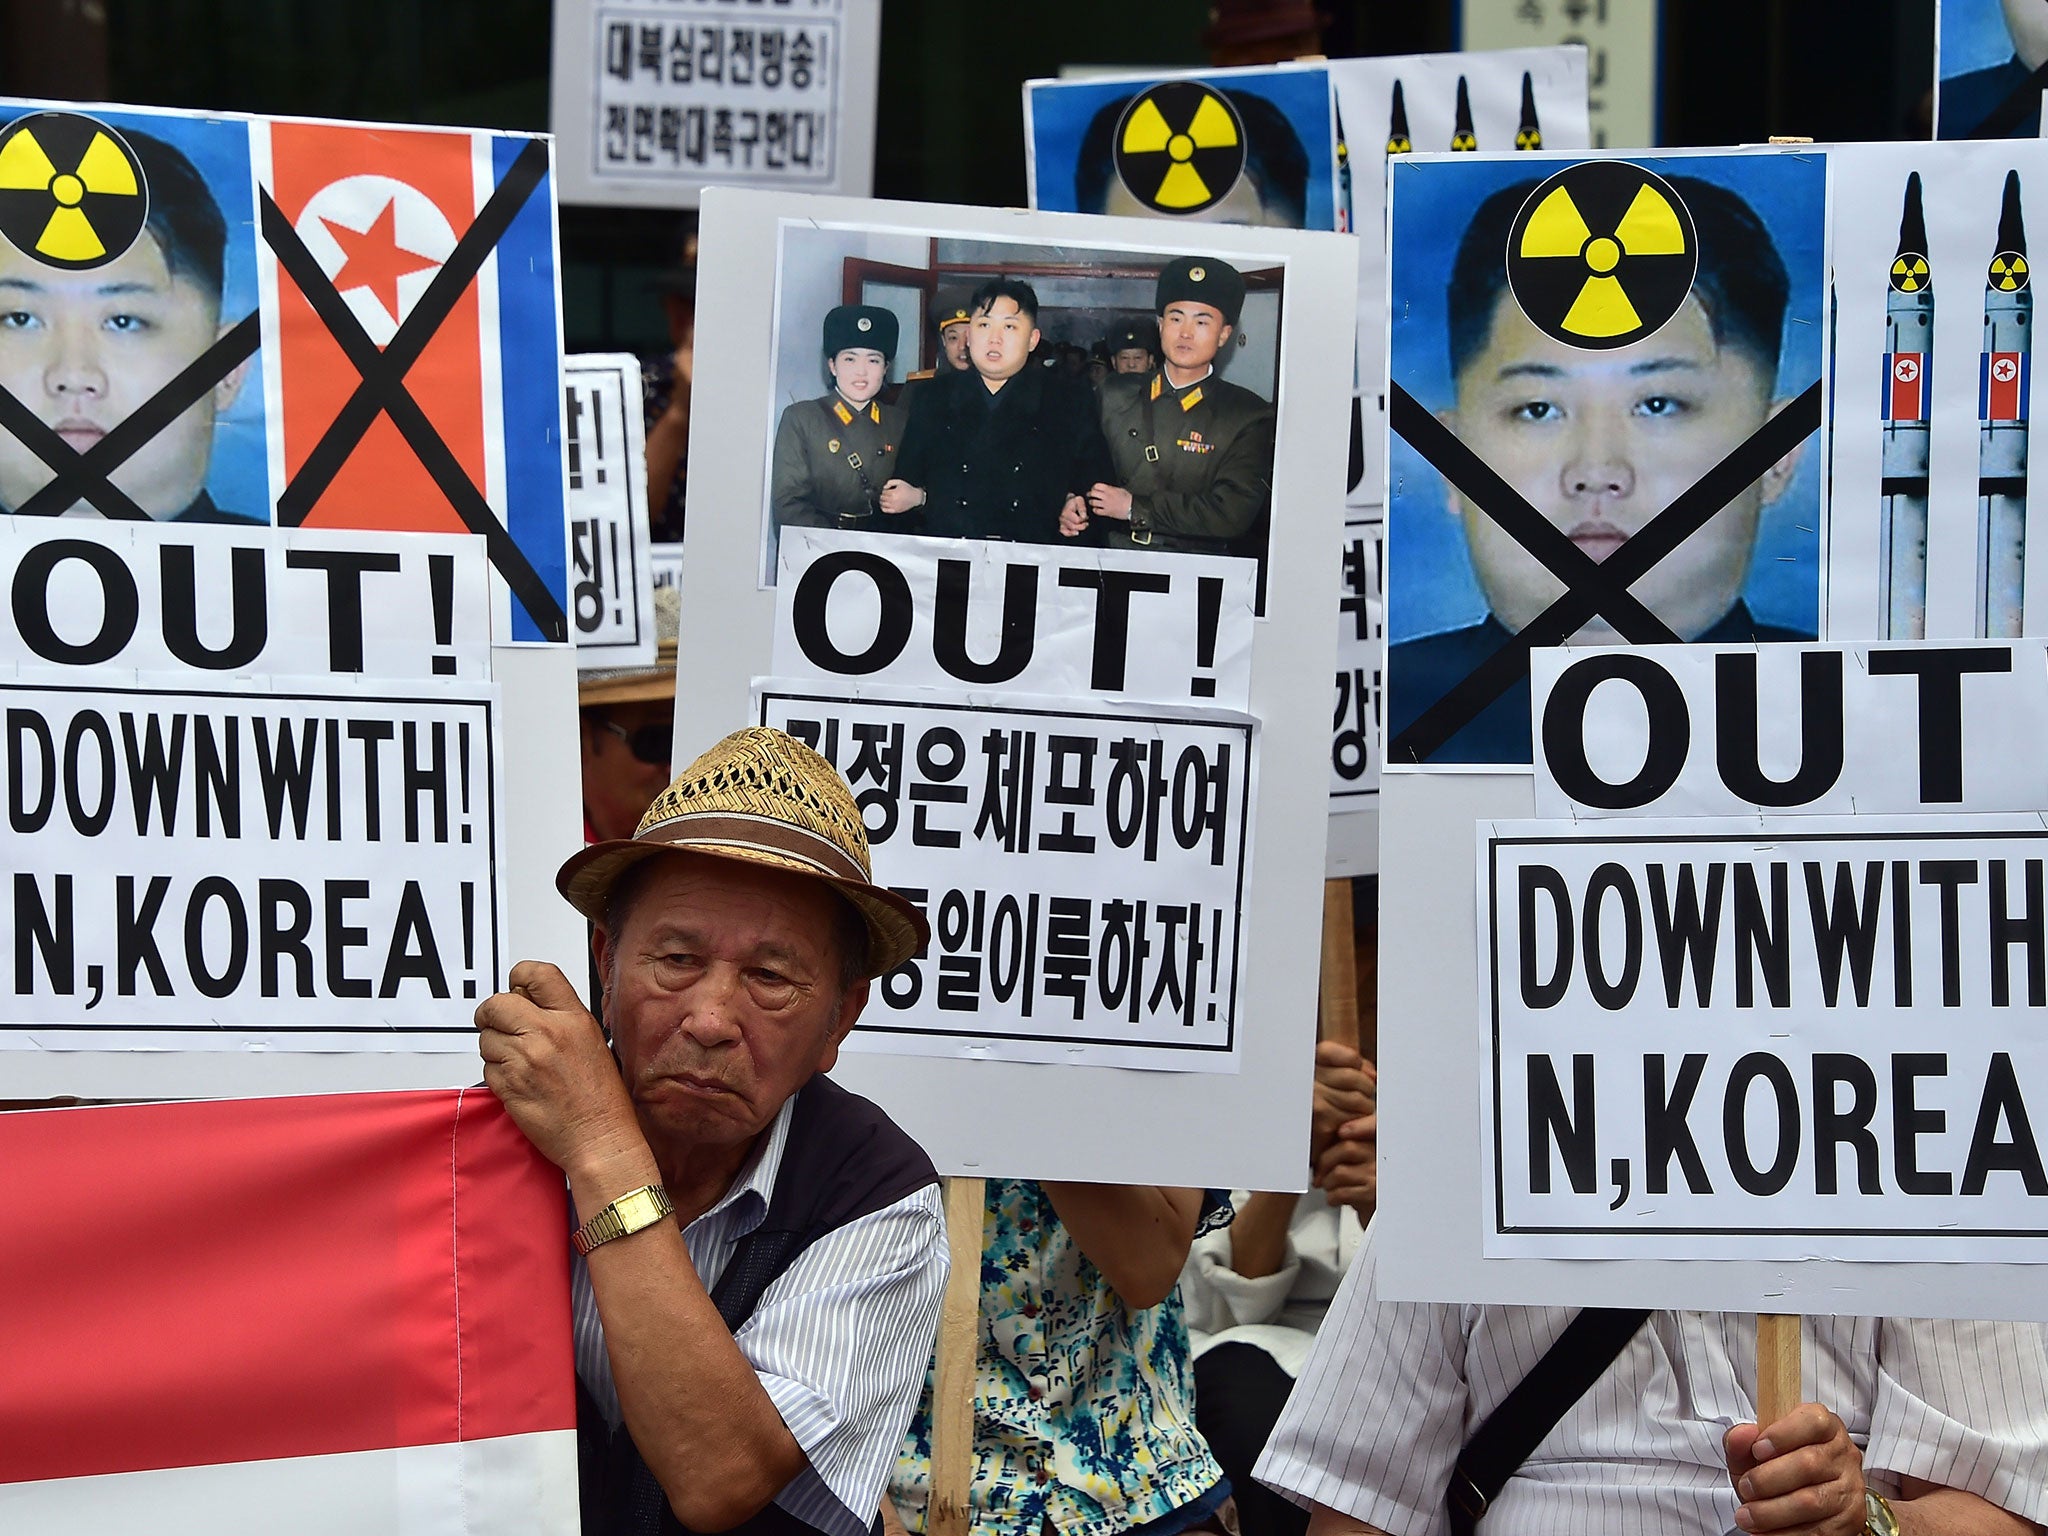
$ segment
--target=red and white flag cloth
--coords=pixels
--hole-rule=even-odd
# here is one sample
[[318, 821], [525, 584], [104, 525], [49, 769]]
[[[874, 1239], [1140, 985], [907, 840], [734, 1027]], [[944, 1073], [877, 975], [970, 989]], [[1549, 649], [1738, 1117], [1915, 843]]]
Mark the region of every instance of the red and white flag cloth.
[[153, 1536], [574, 1535], [577, 1518], [573, 1360], [563, 1185], [486, 1089], [0, 1113], [0, 1529], [12, 1536], [148, 1532]]

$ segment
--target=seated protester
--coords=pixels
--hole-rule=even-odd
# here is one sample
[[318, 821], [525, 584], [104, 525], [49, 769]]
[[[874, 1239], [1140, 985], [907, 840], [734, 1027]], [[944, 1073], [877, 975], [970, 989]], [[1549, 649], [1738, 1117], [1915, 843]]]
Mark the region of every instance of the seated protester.
[[923, 1152], [878, 1109], [825, 1077], [879, 976], [920, 950], [930, 931], [914, 905], [873, 883], [861, 813], [847, 784], [821, 756], [779, 731], [756, 727], [731, 734], [688, 766], [651, 805], [632, 838], [601, 841], [570, 857], [556, 878], [564, 897], [597, 925], [592, 953], [605, 979], [602, 1028], [555, 966], [526, 961], [476, 1013], [485, 1081], [535, 1148], [564, 1172], [579, 1225], [571, 1240], [583, 1531], [589, 1536], [675, 1536], [683, 1530], [860, 1536], [869, 1529], [931, 1358], [948, 1261], [935, 1173]]
[[1195, 1361], [1196, 1424], [1232, 1483], [1242, 1536], [1302, 1536], [1307, 1514], [1252, 1480], [1251, 1471], [1309, 1353], [1317, 1331], [1372, 1216], [1376, 1191], [1376, 1073], [1352, 1047], [1326, 1040], [1317, 1047], [1310, 1159], [1314, 1185], [1303, 1194], [1239, 1191], [1232, 1198], [1237, 1213], [1229, 1228], [1197, 1238], [1180, 1282]]
[[[1844, 1536], [1906, 1532], [2024, 1533], [2048, 1518], [2048, 1354], [2041, 1325], [1815, 1317], [1802, 1322], [1804, 1375], [1817, 1397], [1770, 1426], [1754, 1424], [1755, 1320], [1752, 1314], [1651, 1312], [1596, 1382], [1574, 1402], [1537, 1404], [1553, 1427], [1483, 1510], [1480, 1536], [1589, 1531], [1695, 1533], [1794, 1531]], [[1374, 1232], [1369, 1230], [1254, 1475], [1310, 1511], [1309, 1536], [1424, 1536], [1474, 1527], [1451, 1521], [1446, 1501], [1475, 1502], [1453, 1469], [1474, 1432], [1550, 1350], [1576, 1316], [1572, 1309], [1393, 1302], [1378, 1296]]]
[[1110, 547], [1238, 553], [1233, 544], [1260, 528], [1270, 506], [1276, 417], [1272, 406], [1253, 392], [1217, 376], [1216, 366], [1239, 318], [1246, 288], [1240, 272], [1218, 259], [1182, 257], [1166, 265], [1155, 286], [1161, 364], [1155, 372], [1114, 377], [1102, 389], [1101, 422], [1115, 465], [1114, 474], [1088, 487], [1085, 507], [1071, 509], [1060, 521], [1061, 534], [1074, 538], [1095, 525]]
[[834, 387], [829, 394], [787, 406], [777, 426], [770, 496], [776, 527], [864, 527], [878, 510], [881, 489], [890, 476], [905, 417], [902, 406], [882, 404], [879, 398], [898, 340], [898, 322], [892, 311], [870, 306], [842, 305], [828, 312], [823, 325], [823, 360]]
[[[1197, 1231], [1230, 1216], [1222, 1191], [990, 1179], [985, 1213], [974, 1400], [974, 1471], [969, 1495], [971, 1536], [1107, 1536], [1137, 1530], [1156, 1536], [1197, 1529], [1216, 1531], [1231, 1489], [1194, 1427], [1188, 1341], [1175, 1282]], [[931, 1391], [929, 1384], [896, 1466], [889, 1509], [910, 1532], [929, 1531]]]
[[1040, 339], [1037, 295], [1027, 282], [997, 277], [971, 296], [970, 372], [944, 374], [918, 387], [896, 462], [897, 477], [882, 488], [881, 509], [892, 518], [922, 517], [900, 530], [938, 536], [1052, 543], [1060, 539], [1062, 511], [1078, 506], [1089, 485], [1112, 474], [1091, 387], [1057, 368], [1026, 366]]

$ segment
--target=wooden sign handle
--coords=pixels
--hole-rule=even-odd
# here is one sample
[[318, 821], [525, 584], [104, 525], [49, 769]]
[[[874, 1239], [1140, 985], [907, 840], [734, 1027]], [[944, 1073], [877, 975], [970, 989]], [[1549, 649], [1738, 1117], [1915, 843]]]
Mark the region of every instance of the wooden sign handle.
[[1324, 882], [1320, 982], [1319, 1037], [1360, 1049], [1358, 1009], [1358, 974], [1353, 922], [1354, 912], [1351, 880], [1339, 877]]
[[1774, 1424], [1802, 1402], [1800, 1320], [1796, 1315], [1759, 1314], [1757, 1320], [1757, 1422], [1761, 1428]]
[[943, 1181], [950, 1270], [944, 1295], [935, 1358], [928, 1536], [966, 1536], [971, 1526], [969, 1494], [974, 1470], [973, 1398], [977, 1368], [980, 1281], [986, 1189], [984, 1179], [955, 1177]]

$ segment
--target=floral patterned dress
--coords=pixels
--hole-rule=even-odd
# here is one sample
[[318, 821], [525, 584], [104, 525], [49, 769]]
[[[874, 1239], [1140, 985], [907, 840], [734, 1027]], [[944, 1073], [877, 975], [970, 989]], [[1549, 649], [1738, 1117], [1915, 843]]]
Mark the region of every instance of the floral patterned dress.
[[[975, 1470], [971, 1492], [972, 1536], [1038, 1536], [1047, 1520], [1063, 1536], [1116, 1536], [1181, 1510], [1215, 1489], [1223, 1474], [1195, 1427], [1191, 1354], [1178, 1289], [1157, 1307], [1127, 1308], [1060, 1221], [1050, 1200], [1034, 1181], [988, 1181], [974, 1408]], [[890, 1491], [912, 1532], [925, 1531], [931, 1440], [930, 1380], [900, 1452]], [[1199, 1232], [1226, 1226], [1231, 1214], [1227, 1191], [1206, 1191]]]

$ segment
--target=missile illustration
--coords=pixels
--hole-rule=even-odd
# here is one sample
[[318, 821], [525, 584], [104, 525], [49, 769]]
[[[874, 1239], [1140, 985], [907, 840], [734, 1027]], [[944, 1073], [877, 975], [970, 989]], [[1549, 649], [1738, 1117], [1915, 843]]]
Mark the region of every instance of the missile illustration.
[[1460, 76], [1458, 81], [1454, 130], [1449, 148], [1455, 152], [1470, 152], [1478, 149], [1472, 114], [1466, 77]]
[[1342, 115], [1338, 110], [1335, 121], [1336, 135], [1335, 151], [1338, 170], [1339, 190], [1337, 211], [1338, 233], [1355, 232], [1353, 189], [1353, 174]]
[[1885, 638], [1897, 641], [1925, 637], [1932, 338], [1935, 299], [1928, 259], [1921, 179], [1916, 171], [1907, 180], [1898, 249], [1889, 274], [1882, 402], [1880, 598]]
[[1987, 270], [1979, 398], [1980, 441], [1976, 585], [1976, 635], [1986, 638], [2014, 638], [2022, 634], [2032, 305], [2018, 174], [2010, 170], [2005, 181], [1995, 254]]
[[1530, 151], [1539, 150], [1544, 146], [1534, 98], [1531, 72], [1524, 71], [1521, 83], [1520, 119], [1514, 146], [1517, 151]]
[[1386, 153], [1390, 155], [1407, 154], [1413, 151], [1412, 139], [1405, 109], [1405, 99], [1402, 83], [1397, 79], [1393, 85]]

